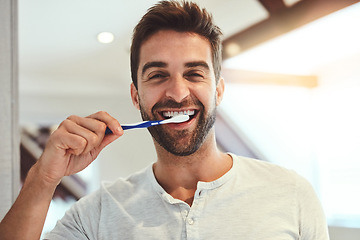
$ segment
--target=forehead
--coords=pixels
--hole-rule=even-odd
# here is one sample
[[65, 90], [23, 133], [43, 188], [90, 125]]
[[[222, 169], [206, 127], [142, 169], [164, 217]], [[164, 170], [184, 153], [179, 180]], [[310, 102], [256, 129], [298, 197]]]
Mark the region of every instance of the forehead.
[[206, 38], [195, 33], [183, 32], [178, 32], [170, 30], [163, 30], [158, 32], [153, 35], [142, 44], [140, 49], [139, 70], [148, 62], [155, 61], [160, 61], [165, 62], [169, 64], [184, 64], [185, 62], [198, 61], [206, 61], [212, 69], [212, 54], [210, 42]]

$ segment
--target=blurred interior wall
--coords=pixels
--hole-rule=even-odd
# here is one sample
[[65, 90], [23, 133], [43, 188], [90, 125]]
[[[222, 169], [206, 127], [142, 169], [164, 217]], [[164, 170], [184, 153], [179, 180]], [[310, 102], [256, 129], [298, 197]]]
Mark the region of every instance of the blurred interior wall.
[[0, 219], [2, 219], [10, 207], [17, 196], [20, 184], [19, 149], [18, 107], [17, 54], [17, 0], [0, 0], [0, 74], [0, 132], [1, 136], [0, 147], [0, 181], [1, 185], [0, 204]]

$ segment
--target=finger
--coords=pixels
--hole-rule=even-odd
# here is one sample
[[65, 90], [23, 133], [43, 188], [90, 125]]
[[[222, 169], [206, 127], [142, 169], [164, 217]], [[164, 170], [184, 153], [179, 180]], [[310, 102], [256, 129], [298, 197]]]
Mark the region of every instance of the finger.
[[[76, 116], [70, 116], [69, 118], [78, 124], [88, 129], [91, 129], [91, 131], [95, 132], [102, 141], [101, 143], [100, 150], [101, 150], [106, 146], [118, 138], [123, 135], [123, 131], [118, 121], [110, 115], [104, 111], [100, 111], [100, 112], [95, 113], [85, 118], [80, 117]], [[114, 133], [104, 137], [105, 131], [104, 129], [108, 127], [107, 126], [108, 124], [112, 128]], [[83, 152], [88, 152], [90, 148], [88, 148]], [[97, 143], [95, 146], [98, 147]], [[100, 142], [96, 142], [99, 143], [100, 145]]]
[[[123, 130], [120, 125], [120, 124], [116, 119], [106, 112], [105, 111], [101, 111], [88, 116], [88, 118], [92, 118], [96, 119], [105, 123], [108, 128], [112, 131], [112, 133], [120, 136], [123, 135]], [[103, 132], [105, 133], [105, 129]]]
[[103, 138], [104, 134], [104, 132], [107, 126], [105, 122], [92, 118], [86, 117], [86, 118], [73, 115], [67, 118], [70, 120], [81, 126], [86, 129], [90, 130], [101, 138]]
[[64, 149], [66, 149], [66, 152], [69, 153], [73, 154], [77, 156], [82, 154], [85, 150], [88, 145], [88, 141], [84, 138], [83, 137], [76, 134], [68, 133], [62, 137], [62, 142], [61, 142]]
[[106, 127], [104, 123], [99, 123], [99, 121], [92, 119], [88, 119], [84, 122], [83, 118], [72, 116], [62, 122], [61, 128], [65, 130], [67, 132], [81, 137], [86, 141], [86, 145], [82, 153], [87, 153], [91, 151], [93, 149], [99, 146], [103, 140], [104, 134], [100, 129], [105, 129]]
[[75, 155], [79, 155], [83, 152], [87, 145], [87, 142], [85, 138], [79, 135], [68, 132], [66, 129], [60, 128], [59, 129], [55, 131], [50, 139], [50, 142], [57, 148], [61, 149], [66, 153], [70, 153]]
[[99, 147], [100, 149], [101, 150], [109, 144], [111, 143], [120, 137], [121, 135], [112, 134], [109, 134], [105, 135], [105, 136], [102, 142]]
[[[88, 154], [83, 154], [85, 149], [87, 145], [87, 141], [82, 137], [78, 135], [74, 134], [68, 132], [63, 129], [60, 129], [53, 138], [55, 141], [59, 142], [61, 147], [64, 151], [62, 155], [57, 154], [52, 158], [50, 154], [51, 159], [56, 160], [51, 162], [51, 167], [47, 167], [51, 171], [47, 171], [55, 175], [54, 179], [60, 179], [64, 176], [71, 175], [80, 171], [85, 168], [95, 160], [99, 152], [95, 147]], [[46, 152], [49, 154], [49, 151]]]

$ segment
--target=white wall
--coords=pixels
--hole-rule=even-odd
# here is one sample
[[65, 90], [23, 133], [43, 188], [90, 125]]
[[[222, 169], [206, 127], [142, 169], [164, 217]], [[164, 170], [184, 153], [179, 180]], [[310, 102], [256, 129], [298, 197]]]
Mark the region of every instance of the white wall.
[[18, 114], [17, 65], [17, 29], [16, 25], [17, 9], [17, 1], [6, 0], [8, 1], [0, 1], [0, 88], [0, 132], [1, 136], [0, 147], [0, 181], [1, 185], [0, 190], [0, 221], [13, 203], [18, 193], [20, 185], [19, 143]]
[[359, 106], [360, 100], [360, 70], [359, 65], [360, 59], [360, 55], [355, 55], [332, 63], [317, 70], [320, 77], [320, 81], [321, 87], [315, 90], [314, 97], [316, 104], [313, 108], [319, 113], [316, 126], [317, 140], [316, 149], [320, 173], [319, 180], [324, 206], [332, 225], [349, 226], [360, 228], [360, 192], [354, 189], [359, 189], [360, 185], [360, 150], [359, 146], [360, 142], [360, 128], [359, 124], [360, 120]]

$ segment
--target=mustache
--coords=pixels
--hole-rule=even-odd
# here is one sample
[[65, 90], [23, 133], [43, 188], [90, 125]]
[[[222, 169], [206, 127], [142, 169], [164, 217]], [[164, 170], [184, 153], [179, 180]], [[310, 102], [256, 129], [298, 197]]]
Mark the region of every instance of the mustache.
[[187, 98], [180, 102], [178, 102], [170, 98], [166, 98], [168, 99], [163, 99], [163, 100], [155, 104], [152, 108], [152, 113], [155, 113], [157, 109], [168, 108], [174, 108], [174, 109], [178, 108], [178, 109], [192, 106], [196, 106], [202, 108], [200, 109], [204, 109], [204, 107], [202, 103], [197, 99], [189, 98]]

